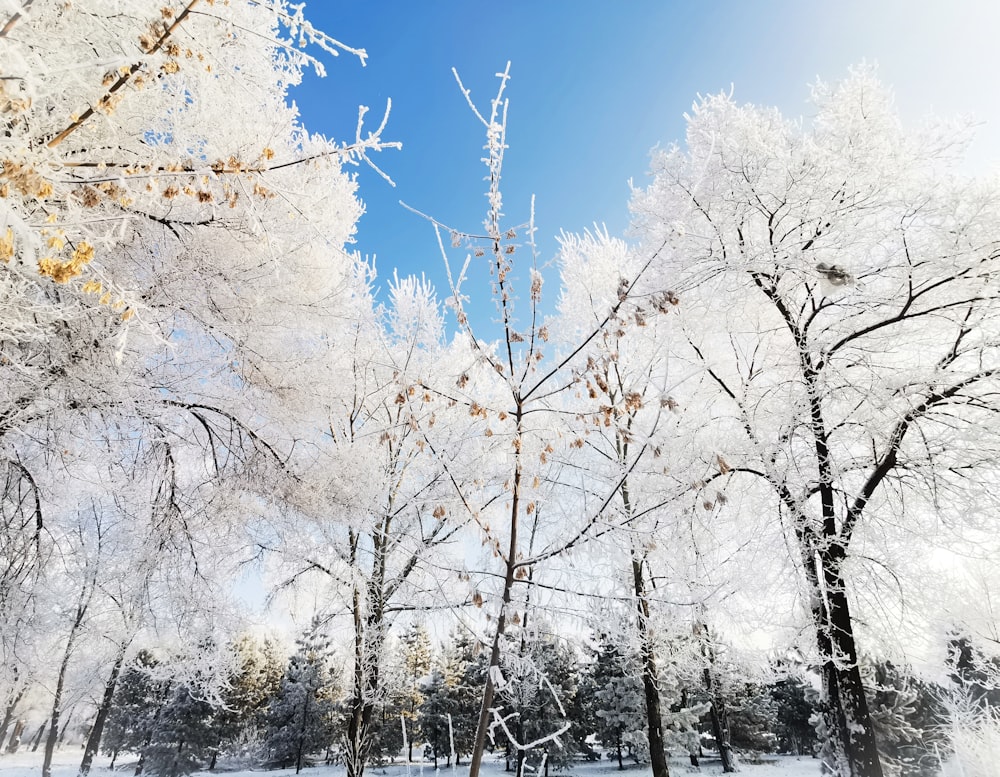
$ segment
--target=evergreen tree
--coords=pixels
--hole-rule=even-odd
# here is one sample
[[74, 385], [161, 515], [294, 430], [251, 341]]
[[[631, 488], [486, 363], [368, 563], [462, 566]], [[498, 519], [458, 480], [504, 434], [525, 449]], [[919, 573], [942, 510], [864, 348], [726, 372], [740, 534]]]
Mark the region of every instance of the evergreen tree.
[[671, 624], [668, 620], [657, 644], [659, 692], [664, 705], [661, 709], [661, 725], [665, 747], [683, 749], [689, 756], [693, 766], [697, 766], [701, 753], [700, 720], [711, 709], [704, 684], [704, 659], [701, 641], [694, 635], [686, 621]]
[[775, 733], [777, 738], [776, 745], [778, 751], [797, 755], [814, 754], [817, 744], [817, 733], [812, 721], [816, 711], [817, 692], [801, 678], [793, 674], [788, 675], [770, 685], [770, 694], [776, 705]]
[[726, 702], [728, 713], [731, 745], [738, 751], [746, 753], [772, 753], [777, 749], [778, 707], [770, 692], [770, 688], [756, 683], [742, 683], [726, 689]]
[[418, 729], [433, 759], [435, 768], [438, 768], [438, 760], [443, 757], [447, 759], [447, 765], [451, 766], [451, 740], [449, 726], [449, 716], [453, 711], [453, 701], [448, 692], [446, 675], [440, 668], [435, 667], [425, 679], [420, 689], [422, 701], [416, 720]]
[[[401, 688], [385, 685], [373, 712], [370, 733], [371, 738], [370, 753], [373, 762], [385, 764], [398, 757], [404, 746], [402, 722], [407, 706], [407, 695]], [[405, 743], [409, 744], [416, 732], [411, 730], [408, 725]]]
[[478, 717], [482, 699], [482, 691], [488, 669], [488, 656], [466, 632], [460, 630], [452, 634], [450, 643], [444, 654], [445, 693], [452, 718], [452, 731], [457, 765], [461, 756], [471, 753], [474, 744]]
[[284, 767], [295, 765], [297, 774], [301, 769], [306, 755], [329, 746], [333, 739], [334, 693], [328, 661], [330, 649], [329, 639], [322, 633], [319, 621], [314, 619], [310, 628], [296, 640], [297, 651], [290, 659], [276, 696], [269, 707], [266, 718], [267, 731], [266, 746], [272, 763]]
[[888, 661], [866, 662], [862, 669], [878, 738], [884, 773], [889, 777], [933, 777], [940, 769], [938, 753], [947, 749], [947, 742], [942, 733], [942, 724], [946, 718], [946, 714], [931, 685], [917, 678]]
[[217, 712], [215, 721], [219, 750], [225, 754], [243, 757], [259, 755], [259, 739], [266, 728], [266, 716], [268, 707], [278, 694], [284, 672], [285, 662], [275, 642], [267, 638], [262, 642], [247, 634], [233, 643], [234, 665], [222, 694], [222, 706]]
[[431, 648], [430, 639], [426, 629], [422, 624], [414, 624], [402, 635], [404, 672], [406, 677], [405, 704], [402, 714], [412, 732], [408, 734], [408, 743], [407, 761], [413, 761], [412, 749], [419, 709], [424, 699], [422, 687], [431, 668]]
[[954, 631], [949, 637], [948, 646], [948, 664], [951, 674], [951, 679], [972, 703], [981, 707], [1000, 708], [1000, 659], [987, 657], [972, 641], [968, 635]]
[[507, 657], [502, 669], [507, 682], [498, 694], [516, 715], [510, 729], [508, 756], [515, 761], [518, 775], [522, 775], [526, 766], [537, 770], [544, 762], [544, 771], [566, 769], [571, 765], [577, 749], [574, 727], [579, 721], [575, 715], [579, 662], [573, 650], [564, 642], [553, 636], [522, 632], [520, 654]]
[[623, 769], [623, 749], [638, 760], [646, 760], [643, 746], [646, 722], [645, 713], [645, 704], [641, 682], [636, 675], [623, 675], [609, 678], [595, 694], [599, 707], [596, 714], [600, 722], [597, 732], [602, 745], [612, 748], [616, 756], [619, 769]]
[[148, 651], [140, 650], [120, 676], [117, 686], [111, 711], [108, 718], [100, 748], [115, 760], [120, 752], [124, 751], [138, 754], [140, 758], [137, 774], [141, 771], [143, 764], [142, 755], [151, 742], [160, 714], [170, 694], [169, 682], [154, 679], [151, 674], [158, 664], [157, 659]]
[[158, 716], [150, 742], [142, 754], [146, 771], [158, 777], [177, 777], [191, 773], [207, 765], [216, 754], [218, 741], [215, 730], [214, 719], [217, 708], [207, 700], [199, 696], [189, 684], [179, 684], [174, 686], [169, 698]]
[[645, 704], [637, 657], [621, 645], [620, 637], [603, 631], [599, 636], [590, 670], [586, 675], [585, 685], [593, 695], [584, 704], [589, 708], [587, 717], [601, 744], [615, 753], [619, 769], [624, 769], [623, 756], [627, 754], [638, 756], [636, 745], [644, 740], [646, 723]]

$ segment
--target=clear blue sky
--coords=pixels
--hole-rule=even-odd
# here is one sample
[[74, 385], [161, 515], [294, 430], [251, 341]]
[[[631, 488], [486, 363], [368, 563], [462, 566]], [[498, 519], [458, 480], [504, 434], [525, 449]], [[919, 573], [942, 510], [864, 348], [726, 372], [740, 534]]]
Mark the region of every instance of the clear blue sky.
[[[883, 79], [894, 87], [903, 117], [915, 121], [929, 113], [972, 113], [988, 122], [973, 150], [984, 167], [1000, 160], [1000, 96], [995, 36], [1000, 32], [1000, 4], [992, 0], [842, 0], [836, 3], [802, 0], [691, 2], [664, 0], [512, 0], [488, 3], [475, 0], [383, 0], [377, 3], [310, 0], [305, 14], [315, 25], [346, 44], [368, 50], [367, 67], [348, 55], [329, 62], [325, 80], [310, 75], [292, 94], [307, 128], [339, 140], [353, 139], [357, 104], [370, 105], [370, 118], [377, 124], [388, 96], [394, 102], [386, 138], [403, 142], [403, 150], [385, 152], [376, 160], [397, 184], [395, 190], [367, 168], [359, 168], [360, 195], [368, 211], [359, 224], [356, 248], [374, 256], [383, 284], [397, 266], [402, 274], [425, 272], [447, 296], [440, 257], [430, 225], [397, 204], [400, 200], [458, 229], [479, 230], [485, 212], [482, 126], [471, 115], [450, 71], [455, 66], [484, 112], [497, 87], [494, 75], [511, 60], [510, 106], [504, 208], [510, 224], [525, 222], [534, 193], [541, 262], [554, 258], [559, 230], [580, 231], [597, 222], [622, 235], [628, 224], [629, 178], [644, 186], [650, 148], [683, 138], [683, 115], [698, 94], [734, 89], [738, 101], [774, 105], [790, 116], [809, 115], [807, 85], [817, 78], [836, 80], [861, 59], [878, 62]], [[547, 291], [554, 297], [555, 273], [549, 272]]]

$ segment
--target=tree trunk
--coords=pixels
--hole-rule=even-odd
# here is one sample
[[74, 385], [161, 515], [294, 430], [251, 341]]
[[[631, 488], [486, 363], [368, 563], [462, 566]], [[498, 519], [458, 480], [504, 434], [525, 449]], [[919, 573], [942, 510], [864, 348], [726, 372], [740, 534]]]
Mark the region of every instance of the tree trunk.
[[642, 561], [632, 549], [632, 569], [637, 611], [637, 622], [640, 641], [640, 651], [644, 694], [647, 717], [647, 726], [651, 768], [653, 777], [669, 777], [669, 769], [666, 758], [662, 729], [661, 706], [658, 677], [652, 635], [649, 625], [649, 604], [645, 592], [645, 584], [642, 567]]
[[[828, 707], [824, 715], [827, 728], [827, 741], [824, 745], [824, 760], [827, 771], [838, 777], [883, 777], [874, 730], [861, 678], [843, 570], [851, 535], [845, 519], [838, 529], [834, 475], [828, 433], [815, 365], [800, 333], [796, 338], [803, 378], [809, 391], [811, 426], [814, 438], [822, 521], [818, 526], [811, 524], [805, 516], [800, 515], [796, 533], [802, 552], [806, 575], [811, 588], [811, 608], [816, 627], [818, 651], [821, 659], [824, 696]], [[850, 520], [856, 520], [861, 513], [855, 513]]]
[[477, 726], [476, 735], [470, 759], [469, 777], [479, 777], [495, 694], [494, 673], [500, 670], [501, 644], [505, 632], [506, 620], [517, 568], [518, 535], [520, 502], [522, 486], [523, 466], [521, 455], [523, 436], [523, 405], [519, 399], [515, 410], [516, 442], [515, 472], [513, 480], [509, 528], [510, 532], [507, 552], [503, 591], [491, 648], [490, 659]]
[[701, 652], [705, 662], [703, 670], [703, 682], [710, 701], [710, 718], [713, 732], [722, 764], [724, 773], [732, 773], [737, 771], [731, 747], [728, 714], [724, 701], [718, 692], [714, 680], [713, 669], [716, 658], [711, 635], [707, 626], [702, 620], [695, 620], [694, 633], [701, 643]]
[[16, 753], [20, 745], [21, 739], [26, 725], [26, 721], [20, 719], [16, 722], [6, 749], [7, 754], [12, 754]]
[[41, 744], [46, 728], [48, 725], [48, 721], [42, 724], [32, 741], [31, 752], [36, 752]]
[[0, 723], [0, 749], [5, 741], [8, 729], [13, 719], [16, 708], [25, 692], [25, 686], [21, 686], [15, 693], [6, 707], [3, 719]]
[[300, 773], [302, 766], [303, 754], [305, 742], [305, 736], [309, 721], [308, 716], [309, 704], [311, 693], [307, 687], [304, 695], [303, 712], [303, 716], [297, 744], [296, 757], [296, 774]]
[[838, 738], [848, 765], [850, 777], [883, 777], [873, 725], [861, 676], [848, 599], [838, 563], [827, 563], [824, 570], [829, 631], [833, 648], [832, 654], [823, 658], [823, 684], [829, 698], [838, 702], [832, 708], [835, 730], [830, 732]]
[[75, 707], [71, 707], [57, 739], [57, 746], [60, 747], [63, 745], [69, 726], [72, 720], [72, 717], [75, 711]]
[[92, 588], [88, 594], [89, 582], [84, 584], [73, 625], [72, 625], [57, 676], [57, 681], [55, 689], [49, 731], [45, 746], [42, 769], [42, 777], [51, 777], [51, 764], [60, 731], [59, 727], [63, 693], [66, 674], [78, 631], [83, 622], [84, 617], [89, 604]]
[[[737, 771], [735, 764], [730, 741], [730, 733], [728, 721], [728, 712], [722, 699], [714, 694], [711, 699], [710, 718], [713, 732], [722, 764], [724, 773], [732, 773]], [[710, 673], [706, 667], [705, 673]]]
[[371, 724], [375, 706], [374, 700], [380, 684], [380, 673], [379, 662], [383, 648], [384, 608], [381, 597], [385, 569], [380, 569], [370, 583], [368, 592], [369, 610], [367, 618], [362, 618], [359, 592], [355, 590], [355, 662], [351, 714], [348, 724], [346, 761], [347, 777], [363, 777], [369, 753]]
[[833, 777], [883, 777], [874, 730], [861, 677], [850, 609], [841, 568], [846, 553], [839, 546], [821, 551], [809, 550], [803, 549], [803, 564], [810, 590], [810, 606], [816, 629], [817, 648], [820, 658], [824, 708], [821, 713], [825, 729], [822, 755], [825, 770]]

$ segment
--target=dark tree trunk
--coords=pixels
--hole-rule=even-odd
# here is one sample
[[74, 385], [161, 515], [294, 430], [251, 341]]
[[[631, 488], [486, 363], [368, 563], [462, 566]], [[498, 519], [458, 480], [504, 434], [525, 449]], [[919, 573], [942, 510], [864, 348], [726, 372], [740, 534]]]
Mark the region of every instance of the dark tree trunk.
[[82, 625], [95, 589], [96, 583], [95, 578], [91, 577], [84, 581], [79, 594], [74, 620], [71, 626], [63, 656], [57, 676], [57, 682], [55, 687], [49, 733], [45, 748], [42, 769], [42, 777], [51, 777], [51, 764], [59, 733], [59, 726], [65, 677], [78, 633]]
[[637, 557], [633, 549], [632, 558], [632, 569], [637, 611], [637, 622], [640, 641], [640, 651], [651, 767], [653, 777], [669, 777], [669, 773], [662, 730], [661, 703], [659, 692], [658, 672], [656, 666], [652, 634], [649, 627], [649, 604], [646, 594], [641, 559]]
[[297, 743], [296, 756], [296, 775], [301, 772], [305, 743], [305, 735], [309, 723], [308, 714], [311, 693], [307, 688], [304, 696], [302, 721]]
[[810, 606], [816, 628], [817, 647], [820, 658], [823, 693], [823, 717], [827, 730], [823, 751], [824, 764], [829, 773], [838, 777], [883, 777], [874, 729], [859, 669], [857, 648], [853, 632], [853, 624], [841, 569], [845, 553], [839, 546], [821, 551], [803, 550], [803, 563], [810, 589]]
[[369, 585], [369, 611], [366, 619], [361, 617], [359, 594], [355, 593], [355, 657], [353, 697], [347, 731], [347, 750], [346, 757], [347, 777], [363, 777], [371, 745], [371, 727], [374, 710], [374, 699], [380, 684], [380, 670], [379, 663], [383, 646], [384, 608], [381, 598], [384, 574], [384, 568]]
[[72, 720], [73, 713], [75, 712], [75, 707], [72, 707], [66, 717], [66, 720], [62, 727], [57, 740], [57, 746], [61, 747], [63, 744], [70, 724]]
[[[515, 774], [519, 777], [524, 777], [525, 766], [527, 754], [524, 749], [517, 747], [515, 750]], [[517, 719], [518, 723], [515, 728], [515, 734], [518, 743], [523, 743], [525, 739], [522, 718], [520, 714]]]
[[347, 745], [348, 751], [346, 760], [347, 772], [347, 777], [362, 777], [367, 760], [369, 747], [369, 734], [372, 716], [374, 709], [372, 704], [365, 701], [363, 695], [355, 694], [351, 706], [351, 716], [348, 723], [347, 734]]
[[46, 728], [49, 725], [47, 720], [39, 729], [32, 741], [31, 752], [36, 752], [40, 746], [44, 736]]
[[18, 720], [16, 722], [6, 749], [7, 754], [12, 754], [16, 753], [20, 745], [21, 740], [26, 724], [25, 720]]
[[[717, 696], [712, 695], [710, 717], [713, 733], [716, 740], [724, 773], [732, 773], [737, 771], [734, 761], [730, 739], [730, 734], [728, 720], [728, 711], [723, 700]], [[706, 673], [710, 672], [706, 669]]]
[[713, 670], [716, 658], [711, 634], [706, 624], [699, 619], [694, 625], [694, 633], [701, 643], [701, 652], [705, 662], [703, 670], [703, 682], [710, 701], [710, 719], [724, 773], [732, 773], [737, 771], [731, 747], [728, 713], [724, 700], [717, 691]]
[[62, 700], [65, 678], [75, 639], [76, 628], [82, 620], [82, 615], [77, 621], [67, 643], [57, 676], [57, 680], [53, 700], [52, 713], [49, 723], [49, 731], [45, 746], [42, 770], [42, 777], [51, 777], [51, 764], [58, 738]]
[[18, 704], [25, 693], [25, 686], [21, 686], [10, 700], [5, 710], [3, 719], [0, 723], [0, 747], [1, 749], [6, 737], [7, 732], [11, 723], [14, 718], [14, 713]]
[[513, 587], [517, 570], [518, 538], [523, 471], [523, 464], [520, 453], [523, 434], [523, 418], [524, 408], [522, 402], [518, 399], [515, 411], [517, 454], [515, 460], [515, 468], [511, 494], [511, 506], [509, 516], [509, 533], [503, 591], [491, 648], [490, 659], [470, 762], [469, 777], [479, 777], [495, 693], [493, 673], [500, 665], [501, 644], [505, 631], [508, 609], [511, 605]]
[[829, 622], [828, 626], [833, 650], [832, 654], [823, 658], [823, 683], [831, 699], [836, 699], [837, 703], [833, 708], [836, 726], [836, 733], [847, 756], [851, 777], [883, 777], [874, 730], [861, 675], [849, 604], [840, 570], [840, 563], [825, 564], [826, 594]]

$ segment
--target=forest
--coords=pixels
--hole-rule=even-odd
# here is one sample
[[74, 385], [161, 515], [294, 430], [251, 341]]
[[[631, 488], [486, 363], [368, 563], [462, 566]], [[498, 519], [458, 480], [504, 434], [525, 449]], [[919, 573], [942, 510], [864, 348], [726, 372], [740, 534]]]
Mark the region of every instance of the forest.
[[517, 773], [573, 771], [592, 760], [661, 777], [687, 769], [734, 772], [782, 753], [802, 757], [833, 777], [992, 776], [1000, 741], [1000, 622], [995, 614], [1000, 454], [1000, 179], [966, 172], [971, 123], [947, 118], [907, 127], [872, 66], [855, 66], [841, 81], [814, 83], [807, 120], [719, 94], [697, 97], [681, 140], [652, 152], [649, 183], [631, 189], [631, 231], [562, 234], [555, 259], [539, 255], [534, 204], [503, 200], [510, 66], [498, 73], [493, 97], [476, 100], [456, 72], [456, 93], [468, 103], [469, 131], [483, 138], [483, 223], [451, 226], [447, 214], [422, 214], [448, 286], [396, 272], [384, 280], [351, 245], [364, 209], [360, 165], [391, 178], [395, 141], [390, 108], [337, 107], [358, 120], [355, 138], [333, 139], [309, 132], [288, 96], [305, 72], [368, 54], [311, 25], [305, 7], [282, 0], [93, 1], [3, 0], [0, 4], [0, 582], [0, 769], [28, 751], [44, 777], [70, 752], [75, 773], [188, 774], [204, 770], [335, 768], [352, 777], [395, 763]]

